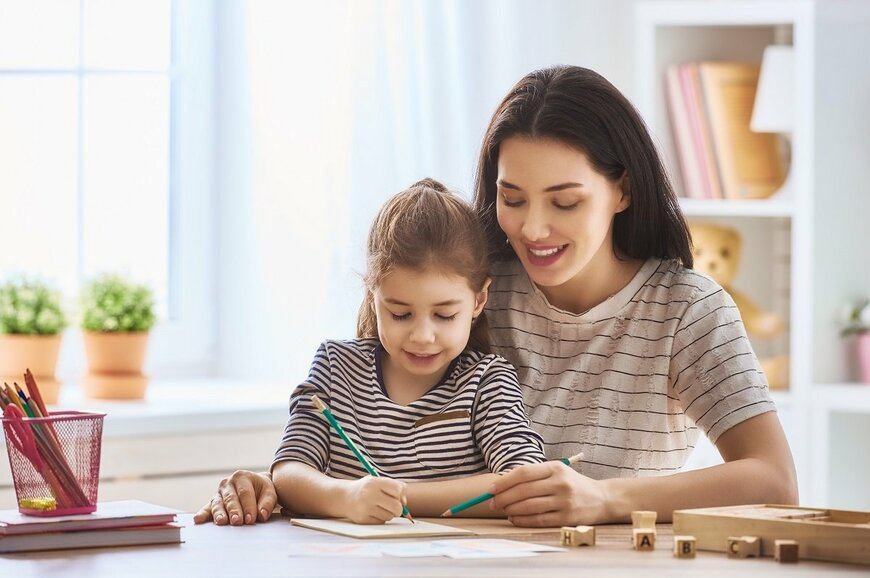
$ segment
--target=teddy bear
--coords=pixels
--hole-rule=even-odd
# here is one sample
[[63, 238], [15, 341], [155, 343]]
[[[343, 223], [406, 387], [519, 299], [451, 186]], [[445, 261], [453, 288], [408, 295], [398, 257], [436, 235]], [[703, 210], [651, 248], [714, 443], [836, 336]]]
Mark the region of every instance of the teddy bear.
[[[736, 276], [741, 258], [741, 237], [737, 230], [721, 225], [709, 223], [695, 223], [690, 226], [693, 245], [694, 269], [709, 276], [728, 292], [737, 306], [748, 334], [760, 338], [771, 338], [781, 333], [785, 328], [785, 321], [780, 315], [762, 310], [744, 294], [731, 285]], [[760, 360], [771, 389], [785, 389], [788, 384], [788, 356], [776, 356]]]

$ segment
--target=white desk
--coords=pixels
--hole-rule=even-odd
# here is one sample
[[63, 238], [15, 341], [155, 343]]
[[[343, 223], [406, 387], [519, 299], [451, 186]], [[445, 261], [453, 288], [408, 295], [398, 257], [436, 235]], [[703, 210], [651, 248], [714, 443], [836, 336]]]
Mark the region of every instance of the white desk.
[[[119, 577], [166, 578], [180, 576], [192, 578], [316, 576], [381, 577], [473, 576], [477, 578], [521, 576], [550, 577], [598, 576], [603, 578], [657, 576], [732, 578], [736, 575], [761, 576], [777, 575], [810, 577], [825, 576], [868, 575], [868, 567], [805, 561], [784, 566], [771, 558], [729, 559], [722, 553], [699, 552], [695, 559], [677, 559], [672, 556], [672, 533], [669, 525], [659, 525], [656, 551], [633, 551], [630, 540], [631, 526], [598, 526], [597, 546], [573, 548], [565, 552], [543, 554], [528, 558], [481, 560], [457, 560], [439, 557], [421, 558], [305, 558], [288, 556], [287, 544], [303, 542], [346, 542], [350, 539], [299, 528], [276, 516], [269, 523], [241, 527], [193, 526], [189, 515], [183, 515], [183, 545], [141, 546], [106, 549], [74, 550], [0, 556], [0, 577], [43, 578], [72, 577], [84, 578]], [[454, 524], [489, 533], [488, 537], [505, 537], [497, 532], [509, 524], [502, 520], [454, 520]], [[515, 539], [558, 545], [558, 532], [512, 535]]]

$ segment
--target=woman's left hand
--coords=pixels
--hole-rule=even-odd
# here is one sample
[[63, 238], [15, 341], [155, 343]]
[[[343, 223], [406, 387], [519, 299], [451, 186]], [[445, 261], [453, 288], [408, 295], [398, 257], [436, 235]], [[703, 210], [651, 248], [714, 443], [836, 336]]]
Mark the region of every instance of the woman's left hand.
[[544, 463], [521, 466], [500, 477], [491, 487], [490, 492], [495, 496], [491, 502], [491, 508], [503, 510], [513, 525], [529, 527], [550, 527], [601, 523], [607, 520], [607, 500], [605, 484], [582, 475], [559, 461], [549, 461]]

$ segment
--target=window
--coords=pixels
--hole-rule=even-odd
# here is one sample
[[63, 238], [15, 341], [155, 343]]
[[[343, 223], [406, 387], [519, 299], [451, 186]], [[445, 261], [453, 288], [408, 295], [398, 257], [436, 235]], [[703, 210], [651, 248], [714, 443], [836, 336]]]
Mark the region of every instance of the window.
[[[210, 70], [209, 18], [192, 12], [210, 10], [204, 3], [176, 3], [169, 0], [0, 0], [0, 277], [18, 273], [40, 276], [56, 284], [70, 303], [74, 303], [81, 283], [101, 271], [121, 272], [154, 289], [161, 322], [155, 330], [161, 343], [152, 340], [152, 368], [197, 364], [201, 374], [210, 350], [208, 331], [213, 321], [206, 305], [191, 299], [210, 284], [210, 258], [190, 249], [207, 244], [210, 225], [185, 221], [180, 210], [189, 202], [208, 205], [210, 172], [208, 146], [195, 141], [207, 138], [209, 130], [187, 130], [191, 123], [200, 123], [210, 106], [190, 100], [197, 80], [210, 88], [211, 82], [203, 80], [203, 70]], [[180, 151], [206, 148], [203, 160], [188, 163]], [[187, 77], [195, 80], [180, 91], [180, 79]], [[186, 25], [190, 21], [206, 22], [196, 28]], [[187, 258], [197, 261], [185, 268]], [[69, 373], [80, 361], [70, 363]]]

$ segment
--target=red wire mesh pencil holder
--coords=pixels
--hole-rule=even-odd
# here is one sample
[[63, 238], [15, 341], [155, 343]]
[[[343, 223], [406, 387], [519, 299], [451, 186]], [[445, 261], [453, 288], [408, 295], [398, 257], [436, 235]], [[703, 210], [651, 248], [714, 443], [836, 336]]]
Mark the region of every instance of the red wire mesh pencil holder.
[[18, 419], [2, 418], [10, 466], [20, 513], [35, 516], [57, 516], [89, 513], [96, 511], [98, 489], [102, 432], [105, 412], [53, 412], [47, 417], [39, 417]]

